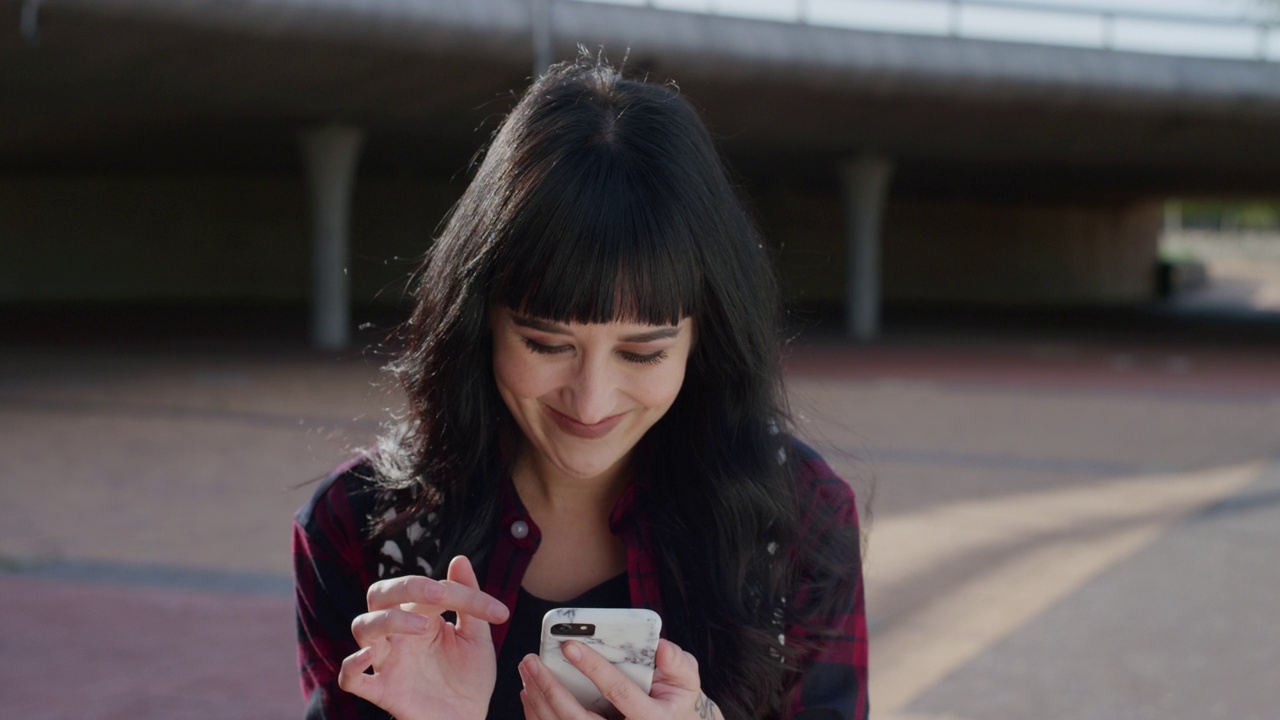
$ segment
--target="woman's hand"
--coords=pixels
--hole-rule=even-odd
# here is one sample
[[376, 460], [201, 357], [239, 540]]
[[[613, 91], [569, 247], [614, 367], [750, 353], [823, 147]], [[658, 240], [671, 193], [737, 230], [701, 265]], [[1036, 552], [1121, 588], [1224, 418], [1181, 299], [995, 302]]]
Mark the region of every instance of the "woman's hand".
[[[724, 720], [720, 710], [701, 690], [697, 662], [693, 656], [667, 640], [660, 640], [656, 655], [656, 666], [650, 693], [645, 695], [639, 687], [600, 655], [582, 643], [566, 642], [561, 648], [566, 659], [594, 683], [624, 717], [633, 720]], [[601, 717], [585, 709], [536, 656], [530, 655], [522, 660], [519, 669], [525, 687], [521, 694], [526, 720], [589, 720]]]
[[[443, 582], [420, 576], [409, 576], [376, 582], [368, 589], [368, 612], [354, 619], [351, 632], [362, 649], [344, 660], [338, 678], [340, 687], [388, 711], [399, 720], [430, 717], [434, 720], [484, 720], [495, 683], [496, 661], [489, 625], [506, 621], [510, 612], [496, 599], [482, 591], [467, 557], [454, 557]], [[457, 613], [457, 624], [446, 623], [440, 615], [447, 610]]]

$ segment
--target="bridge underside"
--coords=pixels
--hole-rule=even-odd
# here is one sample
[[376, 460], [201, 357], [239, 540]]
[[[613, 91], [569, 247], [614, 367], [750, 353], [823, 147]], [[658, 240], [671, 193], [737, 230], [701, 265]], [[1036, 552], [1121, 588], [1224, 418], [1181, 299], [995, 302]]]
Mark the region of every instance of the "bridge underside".
[[[674, 78], [705, 114], [735, 166], [753, 181], [834, 184], [838, 159], [868, 150], [896, 158], [895, 190], [932, 196], [1045, 194], [1134, 196], [1211, 192], [1266, 193], [1280, 191], [1280, 68], [1261, 63], [1122, 56], [1113, 53], [891, 36], [719, 19], [729, 33], [737, 23], [778, 33], [814, 33], [821, 42], [836, 34], [841, 47], [863, 45], [872, 67], [787, 67], [764, 58], [730, 57], [692, 57], [689, 49], [643, 46], [618, 33], [598, 40], [617, 61], [630, 49], [630, 64], [659, 78]], [[0, 163], [16, 171], [101, 169], [296, 172], [300, 168], [294, 137], [299, 125], [337, 119], [363, 127], [369, 136], [362, 171], [397, 174], [409, 167], [447, 175], [463, 167], [529, 78], [531, 42], [527, 34], [496, 28], [485, 43], [463, 36], [418, 44], [371, 31], [366, 38], [301, 26], [286, 33], [247, 33], [236, 28], [196, 27], [173, 18], [111, 15], [52, 2], [40, 12], [40, 44], [29, 48], [14, 28], [1, 35]], [[1222, 67], [1224, 83], [1244, 71], [1252, 73], [1235, 93], [1178, 85], [1172, 80], [1204, 65]], [[948, 66], [947, 50], [959, 58], [980, 52], [990, 77], [925, 78], [929, 63]], [[1075, 61], [1038, 81], [1014, 72], [1020, 54], [1039, 52]], [[1135, 75], [1134, 62], [1149, 76], [1147, 85], [1102, 85], [1109, 73]], [[590, 45], [603, 31], [558, 39], [558, 57], [571, 55], [576, 38]], [[569, 4], [569, 8], [591, 17], [642, 11]], [[641, 12], [654, 34], [678, 13]], [[17, 18], [17, 0], [2, 0], [0, 16]], [[891, 50], [917, 58], [892, 64], [882, 58]], [[1270, 78], [1271, 96], [1255, 89]], [[1097, 76], [1093, 88], [1079, 66]], [[817, 57], [833, 66], [838, 56]]]
[[[1133, 213], [1152, 218], [1150, 200], [1176, 195], [1280, 195], [1280, 68], [1268, 63], [1197, 60], [840, 31], [561, 2], [555, 5], [556, 57], [570, 57], [578, 40], [657, 78], [673, 78], [703, 112], [769, 228], [786, 244], [796, 206], [832, 213], [821, 248], [833, 259], [844, 253], [840, 217], [840, 164], [867, 154], [893, 159], [885, 261], [894, 268], [893, 238], [948, 224], [943, 220], [904, 229], [905, 208], [951, 208], [983, 232], [1029, 235], [993, 218], [1010, 207], [1042, 208], [1045, 220], [1091, 208], [1113, 242], [1133, 234]], [[178, 176], [245, 180], [305, 215], [305, 202], [289, 194], [304, 170], [297, 132], [316, 123], [341, 122], [364, 131], [356, 212], [357, 239], [371, 203], [384, 212], [422, 191], [432, 197], [392, 229], [367, 220], [365, 230], [402, 239], [365, 247], [368, 254], [406, 250], [411, 234], [419, 244], [465, 181], [467, 165], [528, 81], [532, 64], [527, 2], [474, 0], [467, 15], [406, 18], [314, 14], [310, 23], [242, 19], [203, 23], [143, 0], [104, 2], [46, 2], [39, 15], [39, 44], [26, 44], [15, 26], [0, 36], [0, 178], [27, 206], [55, 212], [68, 187], [89, 187], [125, 203], [144, 185], [182, 204], [211, 190], [160, 190], [159, 180]], [[33, 298], [22, 282], [1, 278], [0, 298]], [[838, 297], [839, 277], [810, 295], [821, 301]], [[0, 0], [0, 17], [18, 18], [17, 0]], [[114, 235], [154, 232], [144, 224], [119, 228]], [[976, 207], [990, 207], [991, 222], [973, 220]], [[32, 237], [53, 233], [36, 217]], [[387, 275], [372, 274], [368, 289], [384, 285]], [[923, 280], [892, 284], [888, 296]], [[282, 224], [305, 237], [305, 222]], [[306, 253], [305, 241], [283, 255]]]

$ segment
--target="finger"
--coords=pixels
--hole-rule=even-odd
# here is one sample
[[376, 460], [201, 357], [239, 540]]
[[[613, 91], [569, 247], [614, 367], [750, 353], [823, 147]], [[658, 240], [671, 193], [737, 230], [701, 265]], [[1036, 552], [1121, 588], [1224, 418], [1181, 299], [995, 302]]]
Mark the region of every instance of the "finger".
[[[469, 559], [464, 556], [456, 556], [450, 563], [447, 573], [448, 581], [476, 592], [481, 592], [479, 583]], [[457, 619], [457, 627], [459, 634], [479, 640], [491, 641], [491, 633], [488, 619], [459, 611]], [[508, 610], [502, 605], [502, 611]]]
[[380, 679], [374, 675], [368, 675], [364, 672], [372, 667], [374, 656], [373, 648], [365, 647], [344, 659], [339, 670], [338, 685], [344, 690], [376, 704], [380, 698], [381, 690]]
[[524, 687], [520, 693], [520, 697], [524, 712], [525, 720], [550, 720], [552, 716], [548, 715], [547, 702], [540, 689], [534, 686], [533, 681], [525, 667], [525, 663], [523, 662], [517, 667]]
[[370, 610], [379, 610], [411, 603], [429, 603], [444, 594], [435, 587], [437, 582], [425, 577], [413, 575], [378, 581], [370, 586], [366, 594], [367, 605]]
[[466, 556], [459, 555], [454, 557], [449, 564], [447, 575], [448, 579], [468, 587], [476, 589], [480, 589], [479, 581], [469, 560]]
[[537, 709], [530, 702], [528, 690], [522, 690], [519, 695], [525, 720], [540, 720], [541, 717]]
[[534, 717], [544, 720], [571, 720], [598, 719], [600, 716], [584, 708], [574, 695], [564, 686], [537, 656], [532, 654], [526, 656], [519, 665], [519, 671], [524, 682], [527, 701], [535, 713]]
[[519, 693], [524, 713], [524, 720], [564, 720], [554, 714], [535, 688], [526, 688]]
[[372, 644], [374, 640], [396, 634], [409, 634], [422, 635], [433, 631], [440, 621], [439, 616], [431, 617], [396, 609], [385, 609], [362, 614], [354, 619], [351, 626], [352, 634], [358, 645], [365, 647]]
[[700, 691], [700, 678], [697, 661], [693, 655], [682, 650], [674, 643], [662, 638], [659, 642], [655, 659], [655, 681], [687, 690], [694, 691]]
[[524, 707], [526, 720], [549, 720], [555, 716], [550, 709], [546, 694], [546, 690], [539, 685], [535, 679], [538, 670], [532, 667], [531, 657], [527, 657], [518, 664], [518, 670], [523, 686], [521, 694], [521, 700]]
[[586, 645], [576, 641], [565, 641], [561, 647], [564, 657], [596, 686], [604, 697], [609, 700], [618, 711], [628, 718], [652, 717], [653, 701], [638, 685], [597, 652]]
[[492, 622], [505, 622], [509, 614], [507, 608], [499, 601], [476, 587], [468, 587], [452, 580], [438, 581], [422, 576], [415, 575], [380, 581], [370, 586], [367, 596], [369, 610], [378, 610], [406, 605], [418, 605], [414, 610], [426, 614], [435, 614], [447, 610], [470, 615]]

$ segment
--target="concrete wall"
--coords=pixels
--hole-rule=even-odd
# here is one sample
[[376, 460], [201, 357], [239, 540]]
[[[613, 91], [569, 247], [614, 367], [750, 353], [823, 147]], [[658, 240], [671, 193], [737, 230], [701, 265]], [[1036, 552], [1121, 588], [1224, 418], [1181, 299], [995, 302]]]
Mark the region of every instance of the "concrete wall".
[[943, 204], [900, 202], [891, 204], [887, 213], [884, 261], [886, 299], [916, 302], [955, 301], [1013, 304], [1105, 304], [1142, 302], [1154, 298], [1155, 269], [1162, 216], [1159, 202], [1141, 203], [1123, 207], [1081, 206]]
[[[1158, 237], [1161, 223], [1160, 204], [1154, 201], [1122, 206], [1073, 206], [890, 200], [886, 213], [883, 252], [883, 289], [885, 302], [927, 303], [1050, 304], [1123, 304], [1153, 299]], [[762, 226], [776, 250], [785, 293], [795, 303], [836, 308], [842, 304], [845, 260], [839, 204], [837, 197], [783, 191], [762, 196], [758, 208]]]
[[[302, 177], [76, 177], [0, 178], [0, 302], [149, 301], [158, 300], [305, 302], [309, 293], [310, 247], [306, 190]], [[457, 191], [437, 183], [359, 179], [353, 205], [352, 249], [349, 270], [355, 302], [398, 303], [405, 281]]]
[[843, 239], [843, 216], [838, 199], [833, 195], [815, 194], [789, 189], [759, 193], [753, 209], [768, 244], [773, 248], [784, 296], [789, 302], [806, 306], [843, 308], [843, 289], [846, 275]]
[[[55, 177], [0, 179], [0, 302], [151, 301], [254, 301], [302, 303], [308, 299], [310, 251], [305, 189], [301, 177]], [[891, 200], [885, 221], [884, 291], [887, 302], [1068, 303], [1124, 303], [1151, 299], [1160, 217], [1158, 203], [1118, 207], [1049, 206], [920, 202]], [[350, 275], [355, 303], [400, 303], [407, 279], [439, 222], [466, 181], [461, 178], [448, 185], [421, 181], [359, 178], [354, 203]], [[783, 189], [759, 193], [755, 209], [776, 252], [787, 298], [802, 305], [838, 307], [845, 277], [840, 207], [834, 195]]]

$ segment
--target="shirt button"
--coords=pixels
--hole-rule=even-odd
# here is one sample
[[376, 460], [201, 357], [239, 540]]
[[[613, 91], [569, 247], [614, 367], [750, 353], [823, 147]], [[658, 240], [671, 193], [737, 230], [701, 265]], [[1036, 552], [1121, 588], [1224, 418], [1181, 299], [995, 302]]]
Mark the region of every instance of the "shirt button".
[[512, 536], [516, 539], [522, 539], [528, 536], [529, 530], [527, 523], [521, 520], [517, 520], [511, 525], [510, 529]]

